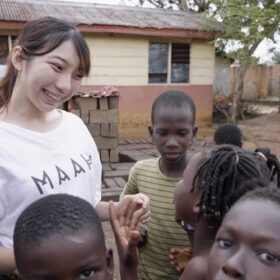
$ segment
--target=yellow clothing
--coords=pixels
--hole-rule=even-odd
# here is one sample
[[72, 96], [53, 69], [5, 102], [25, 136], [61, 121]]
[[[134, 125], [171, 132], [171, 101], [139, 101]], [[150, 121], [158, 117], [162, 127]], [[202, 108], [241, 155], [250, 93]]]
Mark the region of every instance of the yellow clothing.
[[144, 226], [147, 231], [147, 242], [145, 246], [139, 249], [140, 259], [140, 263], [138, 269], [138, 275], [139, 279], [151, 280], [172, 279], [179, 279], [180, 274], [175, 271], [174, 267], [170, 265], [169, 257], [169, 250], [172, 248], [183, 248], [190, 247], [190, 243], [186, 233], [175, 221], [175, 216], [173, 200], [173, 191], [177, 183], [182, 178], [170, 178], [165, 176], [159, 169], [159, 159], [160, 158], [138, 161], [131, 169], [128, 182], [125, 186], [122, 195], [129, 194], [135, 194], [140, 192], [150, 197], [151, 220]]

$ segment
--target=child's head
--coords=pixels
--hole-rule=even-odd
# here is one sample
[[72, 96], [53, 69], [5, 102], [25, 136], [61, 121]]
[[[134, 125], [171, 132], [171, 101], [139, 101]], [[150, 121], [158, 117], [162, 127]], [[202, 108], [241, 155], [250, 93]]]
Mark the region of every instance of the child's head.
[[[176, 213], [176, 220], [188, 223], [193, 226], [200, 217], [205, 215], [209, 218], [215, 218], [215, 220], [220, 221], [236, 198], [236, 194], [244, 192], [245, 187], [251, 188], [247, 183], [254, 179], [262, 179], [265, 185], [269, 185], [271, 178], [271, 169], [273, 168], [270, 160], [271, 156], [246, 150], [230, 145], [219, 146], [208, 148], [197, 154], [191, 159], [184, 172], [183, 179], [177, 186], [174, 192], [174, 197]], [[274, 167], [277, 163], [275, 161]]]
[[272, 280], [278, 280], [280, 273], [280, 223], [279, 219], [280, 213], [280, 190], [271, 188], [261, 188], [248, 193], [235, 203], [226, 215], [217, 233], [216, 238], [210, 253], [208, 267], [209, 267], [208, 280], [234, 279], [259, 280], [267, 279]]
[[242, 134], [240, 129], [235, 124], [229, 123], [225, 123], [227, 124], [223, 124], [216, 129], [214, 135], [214, 141], [217, 145], [226, 144], [230, 144], [235, 145], [239, 147], [242, 147]]
[[188, 95], [179, 91], [166, 91], [159, 96], [153, 103], [151, 116], [152, 120], [152, 125], [149, 129], [150, 134], [155, 143], [160, 154], [163, 160], [170, 162], [177, 162], [185, 158], [187, 149], [192, 143], [196, 135], [197, 128], [195, 125], [195, 105]]
[[[8, 105], [20, 70], [17, 66], [20, 60], [23, 61], [31, 61], [37, 57], [43, 56], [51, 52], [65, 42], [70, 40], [73, 44], [75, 48], [77, 58], [79, 61], [79, 69], [80, 75], [88, 75], [90, 68], [90, 55], [88, 47], [84, 39], [79, 30], [77, 30], [73, 24], [61, 19], [50, 17], [44, 17], [27, 23], [23, 29], [16, 42], [16, 44], [8, 59], [8, 68], [6, 74], [0, 84], [0, 108]], [[18, 51], [18, 57], [14, 57]], [[39, 73], [43, 76], [45, 73]], [[57, 72], [61, 69], [58, 67]]]
[[105, 244], [104, 235], [100, 221], [95, 209], [86, 201], [77, 197], [65, 194], [48, 195], [33, 203], [25, 209], [18, 219], [16, 223], [14, 234], [14, 251], [17, 269], [22, 279], [89, 279], [112, 279], [113, 270], [112, 251], [105, 248]]

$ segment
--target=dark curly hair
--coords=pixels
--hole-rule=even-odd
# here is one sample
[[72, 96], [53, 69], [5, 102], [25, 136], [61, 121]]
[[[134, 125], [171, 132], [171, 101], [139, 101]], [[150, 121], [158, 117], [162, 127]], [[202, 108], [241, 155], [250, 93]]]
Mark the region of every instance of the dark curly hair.
[[14, 239], [14, 251], [17, 268], [20, 269], [20, 260], [23, 252], [39, 244], [44, 239], [46, 239], [54, 235], [59, 236], [64, 236], [68, 234], [83, 232], [87, 232], [95, 234], [99, 239], [105, 250], [105, 240], [103, 231], [100, 220], [96, 211], [91, 204], [81, 198], [66, 194], [55, 194], [53, 195], [49, 195], [38, 200], [29, 205], [22, 213], [17, 220], [15, 227], [13, 239]]

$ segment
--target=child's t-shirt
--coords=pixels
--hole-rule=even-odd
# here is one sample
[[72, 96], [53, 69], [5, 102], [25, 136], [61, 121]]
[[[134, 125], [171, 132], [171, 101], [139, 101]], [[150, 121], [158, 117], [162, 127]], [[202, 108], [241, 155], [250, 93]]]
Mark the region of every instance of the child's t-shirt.
[[144, 247], [139, 249], [140, 261], [138, 268], [138, 273], [139, 279], [150, 279], [154, 280], [167, 279], [178, 279], [180, 275], [170, 263], [169, 258], [169, 252], [171, 248], [183, 248], [190, 247], [190, 243], [186, 233], [175, 221], [175, 213], [173, 199], [173, 192], [176, 185], [182, 178], [171, 178], [167, 177], [160, 171], [159, 164], [159, 159], [160, 158], [138, 161], [131, 169], [128, 182], [125, 186], [124, 190], [121, 196], [128, 194], [142, 193], [148, 196], [150, 200], [151, 220], [144, 226], [147, 231], [147, 241]]

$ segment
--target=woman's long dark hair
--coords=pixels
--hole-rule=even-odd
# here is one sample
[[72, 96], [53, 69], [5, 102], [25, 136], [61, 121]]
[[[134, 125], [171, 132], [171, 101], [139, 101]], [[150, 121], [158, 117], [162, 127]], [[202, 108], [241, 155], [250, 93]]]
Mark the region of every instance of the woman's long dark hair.
[[[52, 51], [65, 41], [68, 40], [72, 40], [74, 44], [80, 60], [80, 65], [79, 69], [84, 75], [88, 75], [90, 70], [90, 55], [88, 47], [80, 31], [71, 23], [61, 19], [50, 17], [44, 17], [36, 20], [28, 22], [23, 29], [16, 42], [16, 45], [20, 46], [22, 50], [21, 55], [24, 60], [31, 60], [34, 56], [38, 56], [46, 54]], [[7, 107], [10, 101], [17, 76], [17, 71], [14, 67], [11, 60], [11, 52], [8, 58], [8, 66], [6, 74], [0, 82], [0, 108]]]

